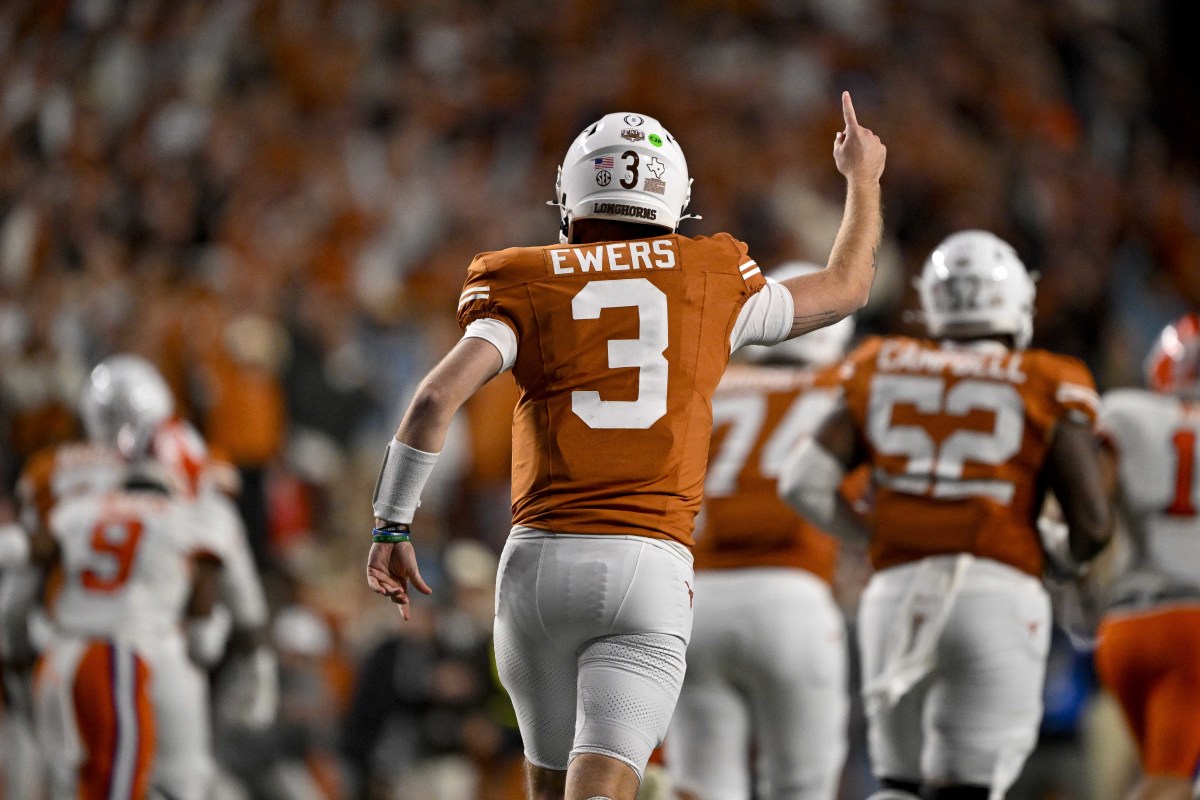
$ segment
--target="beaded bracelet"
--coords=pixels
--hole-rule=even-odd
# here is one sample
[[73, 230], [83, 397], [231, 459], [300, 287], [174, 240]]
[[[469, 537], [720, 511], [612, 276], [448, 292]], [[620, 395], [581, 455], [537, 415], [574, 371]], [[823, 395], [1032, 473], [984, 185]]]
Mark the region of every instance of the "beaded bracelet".
[[385, 526], [382, 528], [374, 528], [372, 532], [372, 539], [373, 543], [397, 543], [410, 542], [411, 540], [409, 529], [407, 525], [394, 524]]

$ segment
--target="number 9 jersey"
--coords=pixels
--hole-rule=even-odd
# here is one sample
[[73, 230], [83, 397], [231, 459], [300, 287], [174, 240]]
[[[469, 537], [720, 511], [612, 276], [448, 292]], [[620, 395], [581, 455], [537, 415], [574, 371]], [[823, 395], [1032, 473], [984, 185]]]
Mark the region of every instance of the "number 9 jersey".
[[638, 535], [671, 539], [690, 546], [694, 517], [700, 505], [712, 422], [711, 399], [732, 351], [744, 344], [773, 344], [788, 337], [793, 311], [790, 293], [779, 284], [766, 282], [743, 244], [726, 234], [694, 238], [671, 234], [647, 239], [504, 250], [475, 257], [459, 304], [458, 317], [468, 336], [483, 337], [497, 346], [521, 389], [513, 421], [513, 520], [516, 525], [567, 533]]
[[996, 560], [1040, 578], [1044, 558], [1035, 528], [1044, 490], [1039, 478], [1058, 421], [1065, 419], [1092, 427], [1100, 406], [1092, 376], [1082, 361], [1040, 350], [1013, 351], [994, 341], [951, 343], [895, 337], [866, 339], [849, 358], [844, 395], [872, 465], [876, 493], [870, 561], [877, 570], [939, 554], [968, 553]]

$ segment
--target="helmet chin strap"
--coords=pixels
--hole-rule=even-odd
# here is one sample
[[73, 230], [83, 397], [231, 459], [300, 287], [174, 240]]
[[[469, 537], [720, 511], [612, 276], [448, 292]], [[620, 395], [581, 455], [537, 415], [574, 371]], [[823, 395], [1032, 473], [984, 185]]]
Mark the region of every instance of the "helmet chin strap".
[[680, 216], [678, 220], [678, 224], [688, 219], [693, 219], [700, 220], [704, 218], [700, 215], [696, 214], [685, 214]]

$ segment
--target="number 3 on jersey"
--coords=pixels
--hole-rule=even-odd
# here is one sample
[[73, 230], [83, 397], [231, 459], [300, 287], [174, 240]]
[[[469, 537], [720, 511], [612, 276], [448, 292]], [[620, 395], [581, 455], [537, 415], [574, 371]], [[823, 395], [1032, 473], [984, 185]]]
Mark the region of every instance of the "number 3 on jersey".
[[572, 391], [572, 411], [592, 429], [647, 429], [667, 413], [668, 363], [664, 355], [668, 342], [667, 296], [646, 278], [590, 281], [572, 300], [572, 317], [577, 320], [595, 320], [608, 308], [637, 307], [639, 320], [639, 339], [608, 340], [608, 367], [612, 369], [634, 367], [639, 368], [637, 399], [632, 401], [602, 400], [598, 391]]
[[[1024, 407], [1019, 392], [1009, 384], [965, 379], [947, 390], [942, 377], [901, 375], [876, 375], [872, 382], [866, 433], [873, 447], [881, 454], [908, 458], [903, 473], [890, 479], [889, 489], [912, 494], [931, 493], [933, 497], [948, 498], [987, 497], [1005, 504], [1012, 502], [1015, 491], [1014, 483], [993, 479], [963, 479], [966, 462], [999, 467], [1019, 452], [1024, 431]], [[953, 431], [938, 444], [925, 426], [914, 424], [895, 424], [894, 417], [897, 406], [912, 406], [919, 414], [948, 421]], [[995, 420], [991, 432], [958, 428], [954, 422], [975, 410], [994, 412]]]

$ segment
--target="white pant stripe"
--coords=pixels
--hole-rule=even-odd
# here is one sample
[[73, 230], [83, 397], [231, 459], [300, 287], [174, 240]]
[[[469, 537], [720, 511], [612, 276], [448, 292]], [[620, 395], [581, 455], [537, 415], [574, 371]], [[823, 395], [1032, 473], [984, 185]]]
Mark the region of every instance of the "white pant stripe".
[[128, 800], [133, 794], [139, 741], [138, 718], [135, 697], [136, 671], [133, 653], [125, 645], [113, 644], [111, 651], [113, 660], [114, 694], [117, 724], [117, 742], [114, 758], [113, 775], [109, 794], [110, 800]]

